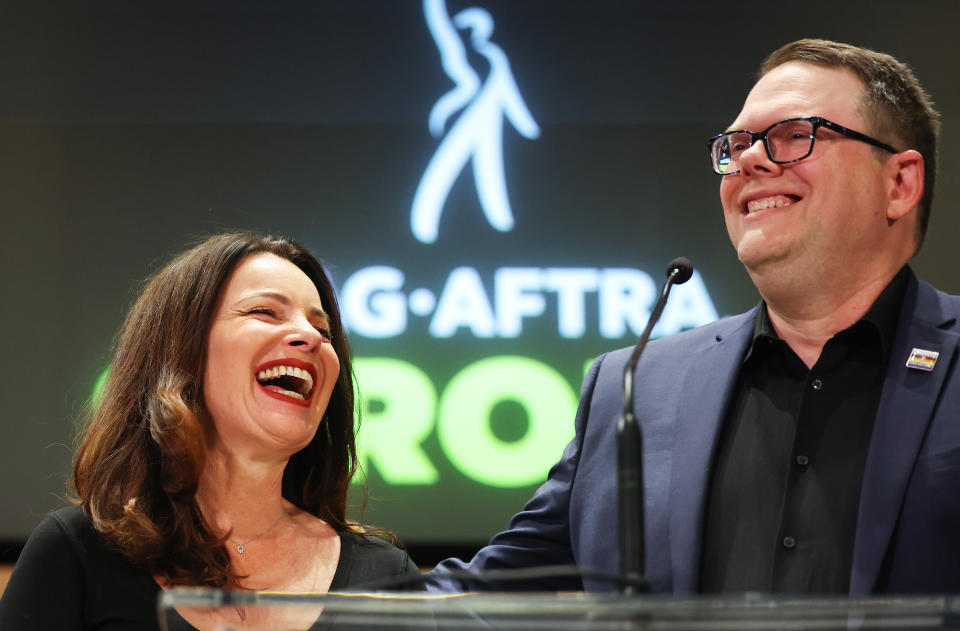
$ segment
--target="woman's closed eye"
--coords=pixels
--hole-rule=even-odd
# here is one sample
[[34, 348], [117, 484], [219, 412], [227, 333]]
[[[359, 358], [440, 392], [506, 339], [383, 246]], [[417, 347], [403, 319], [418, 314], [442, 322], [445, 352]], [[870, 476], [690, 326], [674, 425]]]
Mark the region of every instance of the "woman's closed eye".
[[276, 319], [278, 317], [276, 311], [270, 308], [264, 307], [256, 307], [246, 311], [246, 315], [265, 315], [272, 318]]
[[[255, 307], [245, 311], [244, 315], [263, 315], [275, 320], [279, 320], [281, 315], [275, 310], [268, 307]], [[313, 325], [316, 330], [323, 337], [326, 342], [332, 342], [332, 332], [328, 325], [324, 325]]]

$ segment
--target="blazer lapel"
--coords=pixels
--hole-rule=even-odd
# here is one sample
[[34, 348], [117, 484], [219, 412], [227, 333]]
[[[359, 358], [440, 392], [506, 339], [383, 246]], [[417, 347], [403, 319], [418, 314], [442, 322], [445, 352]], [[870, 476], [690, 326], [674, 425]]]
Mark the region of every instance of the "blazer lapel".
[[[885, 380], [864, 472], [855, 538], [850, 590], [852, 596], [867, 596], [872, 593], [891, 539], [912, 471], [946, 376], [951, 367], [960, 335], [955, 330], [945, 330], [956, 318], [935, 289], [912, 278], [905, 300]], [[913, 348], [940, 353], [933, 370], [928, 372], [905, 366]]]
[[747, 346], [752, 338], [753, 324], [757, 307], [736, 319], [726, 334], [718, 334], [713, 342], [691, 354], [689, 361], [691, 367], [686, 374], [682, 390], [683, 394], [678, 410], [669, 503], [671, 567], [673, 578], [672, 592], [676, 594], [691, 593], [696, 590], [698, 580], [705, 495], [709, 484], [709, 471], [712, 465], [712, 455], [721, 423], [725, 414], [729, 397], [739, 372], [739, 365]]

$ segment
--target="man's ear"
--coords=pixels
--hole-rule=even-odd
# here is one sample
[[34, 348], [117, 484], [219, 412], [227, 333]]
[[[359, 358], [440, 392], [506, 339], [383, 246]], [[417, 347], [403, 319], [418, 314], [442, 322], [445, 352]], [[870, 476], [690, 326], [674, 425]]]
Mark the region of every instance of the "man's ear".
[[885, 171], [889, 185], [889, 201], [887, 209], [887, 217], [889, 221], [894, 222], [904, 217], [917, 207], [923, 194], [924, 184], [924, 162], [923, 157], [917, 150], [907, 150], [889, 158]]

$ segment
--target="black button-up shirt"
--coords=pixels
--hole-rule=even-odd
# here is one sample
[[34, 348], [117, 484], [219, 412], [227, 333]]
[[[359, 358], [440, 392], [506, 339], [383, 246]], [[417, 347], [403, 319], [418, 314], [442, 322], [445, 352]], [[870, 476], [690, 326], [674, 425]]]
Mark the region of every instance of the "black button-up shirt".
[[863, 473], [886, 368], [909, 275], [906, 268], [900, 271], [861, 320], [829, 339], [811, 370], [777, 335], [762, 304], [755, 322], [754, 338], [745, 355], [718, 443], [707, 502], [700, 581], [702, 592], [846, 593], [849, 589], [854, 539]]

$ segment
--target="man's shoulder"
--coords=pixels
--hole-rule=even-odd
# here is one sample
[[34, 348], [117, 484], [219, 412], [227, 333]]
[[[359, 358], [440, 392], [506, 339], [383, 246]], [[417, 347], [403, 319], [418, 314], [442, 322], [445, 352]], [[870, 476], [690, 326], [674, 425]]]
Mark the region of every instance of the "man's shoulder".
[[663, 348], [682, 347], [695, 347], [715, 343], [744, 330], [752, 331], [759, 304], [748, 311], [735, 315], [727, 316], [705, 325], [669, 336], [652, 341], [650, 345]]
[[[652, 340], [644, 351], [644, 356], [695, 352], [739, 333], [749, 333], [752, 329], [758, 306], [740, 314], [725, 317], [705, 325], [668, 336]], [[608, 353], [608, 359], [624, 364], [633, 351], [634, 346], [629, 346]]]
[[939, 305], [940, 310], [943, 312], [941, 317], [960, 316], [960, 295], [953, 294], [940, 290], [924, 280], [917, 278], [918, 289], [917, 296], [918, 307], [924, 312], [932, 310], [929, 305], [922, 304], [929, 300], [935, 300]]

